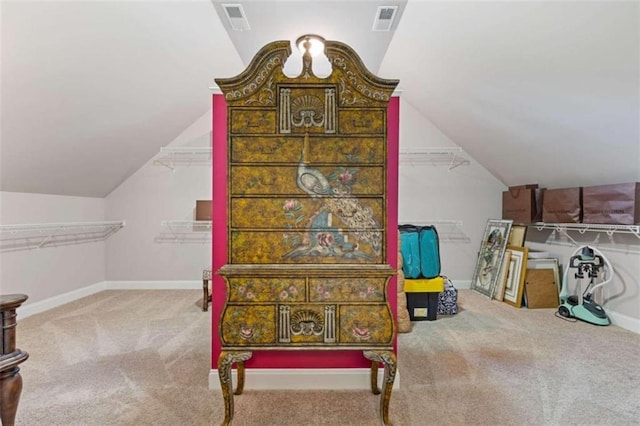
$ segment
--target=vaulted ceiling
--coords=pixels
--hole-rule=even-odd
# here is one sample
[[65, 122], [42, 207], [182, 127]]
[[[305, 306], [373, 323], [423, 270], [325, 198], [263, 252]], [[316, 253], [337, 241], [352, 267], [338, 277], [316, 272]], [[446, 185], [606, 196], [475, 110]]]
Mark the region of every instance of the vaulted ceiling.
[[[294, 40], [308, 32], [347, 43], [358, 52], [369, 69], [383, 78], [399, 79], [404, 100], [506, 185], [536, 182], [549, 187], [640, 181], [640, 3], [633, 1], [541, 1], [537, 2], [475, 1], [240, 1], [251, 29], [239, 32], [232, 29], [222, 6], [225, 1], [1, 1], [1, 57], [0, 190], [9, 191], [104, 197], [210, 109], [212, 79], [240, 74], [257, 50], [272, 40]], [[390, 31], [371, 31], [378, 6], [398, 6]], [[295, 49], [285, 69], [294, 74], [298, 60]]]

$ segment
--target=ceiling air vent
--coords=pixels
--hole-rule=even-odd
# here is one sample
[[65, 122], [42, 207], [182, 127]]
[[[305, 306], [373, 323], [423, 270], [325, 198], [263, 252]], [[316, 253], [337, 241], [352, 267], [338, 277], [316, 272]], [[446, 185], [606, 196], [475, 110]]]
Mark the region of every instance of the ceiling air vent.
[[250, 27], [241, 4], [221, 4], [229, 21], [230, 25], [232, 29], [238, 31], [242, 31], [249, 30]]
[[391, 29], [398, 6], [380, 6], [377, 10], [372, 29], [374, 31], [390, 31]]

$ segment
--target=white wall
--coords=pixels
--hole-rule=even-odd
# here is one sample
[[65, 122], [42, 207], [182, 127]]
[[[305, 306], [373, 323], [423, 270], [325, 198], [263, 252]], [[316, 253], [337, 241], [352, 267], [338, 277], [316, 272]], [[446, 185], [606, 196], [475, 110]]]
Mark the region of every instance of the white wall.
[[[107, 254], [106, 269], [107, 281], [196, 281], [201, 279], [203, 268], [211, 264], [211, 244], [204, 234], [210, 235], [210, 231], [186, 233], [183, 240], [171, 241], [172, 233], [161, 225], [162, 221], [177, 220], [195, 220], [194, 212], [197, 200], [211, 200], [211, 164], [178, 165], [174, 170], [154, 163], [153, 158], [106, 197], [106, 216], [110, 221], [126, 217], [127, 227], [107, 240]], [[170, 147], [210, 147], [211, 111], [209, 111], [171, 142]]]
[[[452, 226], [435, 224], [440, 236], [441, 273], [453, 280], [470, 282], [476, 262], [479, 245], [487, 219], [499, 219], [501, 215], [501, 195], [505, 186], [467, 155], [471, 163], [451, 169], [445, 164], [428, 164], [401, 160], [399, 171], [399, 223], [413, 223], [434, 220], [456, 220], [461, 221], [460, 231], [471, 241], [447, 241]], [[419, 149], [448, 147], [453, 148], [457, 146], [401, 97], [400, 114], [400, 152]]]
[[[105, 278], [105, 241], [100, 241], [58, 246], [46, 246], [42, 248], [4, 252], [0, 253], [0, 293], [5, 294], [21, 293], [30, 296], [24, 306], [103, 282]], [[104, 220], [105, 199], [99, 198], [76, 197], [53, 195], [6, 192], [0, 192], [0, 222], [4, 225], [14, 224], [88, 222]]]

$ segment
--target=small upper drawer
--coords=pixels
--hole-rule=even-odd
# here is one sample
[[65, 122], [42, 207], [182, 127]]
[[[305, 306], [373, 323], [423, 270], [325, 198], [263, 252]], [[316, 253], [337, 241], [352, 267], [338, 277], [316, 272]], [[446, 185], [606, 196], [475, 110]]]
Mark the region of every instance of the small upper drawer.
[[382, 302], [386, 299], [384, 294], [386, 278], [370, 278], [346, 277], [344, 278], [310, 278], [309, 285], [310, 301], [315, 302]]
[[290, 278], [270, 277], [266, 278], [256, 277], [240, 277], [238, 278], [229, 278], [228, 283], [229, 293], [228, 297], [230, 302], [294, 302], [305, 301], [305, 295], [306, 291], [304, 278]]
[[376, 110], [344, 109], [339, 111], [339, 132], [345, 134], [384, 134], [386, 127], [386, 113], [382, 110]]
[[304, 138], [300, 136], [281, 135], [275, 136], [252, 136], [244, 135], [242, 136], [232, 136], [231, 140], [230, 159], [232, 163], [293, 163], [297, 164], [300, 160]]
[[236, 109], [231, 109], [230, 113], [231, 115], [230, 128], [232, 134], [271, 134], [275, 133], [276, 125], [276, 115], [275, 110], [258, 110]]

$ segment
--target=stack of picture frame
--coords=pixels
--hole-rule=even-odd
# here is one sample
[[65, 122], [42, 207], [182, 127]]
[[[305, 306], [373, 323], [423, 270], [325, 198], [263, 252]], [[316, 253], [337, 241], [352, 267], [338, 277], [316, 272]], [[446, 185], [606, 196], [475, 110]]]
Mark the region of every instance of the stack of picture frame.
[[[529, 259], [530, 251], [525, 245], [527, 227], [522, 225], [513, 225], [512, 220], [489, 219], [485, 228], [471, 285], [471, 289], [498, 301], [502, 301], [512, 306], [519, 308], [523, 306], [523, 302], [526, 298], [525, 291], [525, 281], [528, 269], [544, 269], [553, 271], [551, 274], [559, 292], [561, 286], [558, 260], [553, 258], [535, 259]], [[529, 308], [544, 307], [553, 307], [555, 302], [552, 298], [546, 297], [546, 301], [541, 305], [530, 304]]]

